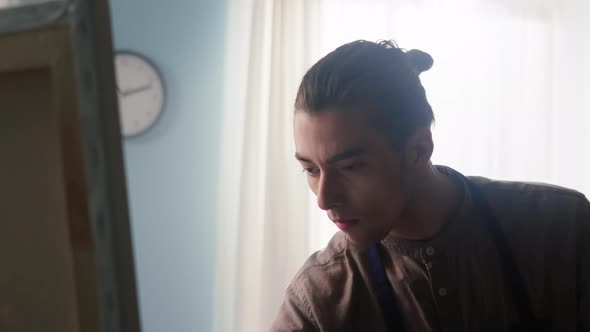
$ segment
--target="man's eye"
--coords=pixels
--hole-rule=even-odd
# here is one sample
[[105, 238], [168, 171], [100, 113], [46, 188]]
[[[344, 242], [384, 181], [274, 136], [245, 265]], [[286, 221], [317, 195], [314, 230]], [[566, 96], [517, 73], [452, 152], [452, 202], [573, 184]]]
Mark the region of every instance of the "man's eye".
[[316, 168], [303, 168], [302, 172], [304, 172], [311, 176], [313, 176], [317, 175], [318, 171]]
[[343, 170], [348, 171], [354, 171], [359, 169], [362, 168], [363, 165], [360, 163], [352, 163], [354, 164], [347, 165], [342, 167]]

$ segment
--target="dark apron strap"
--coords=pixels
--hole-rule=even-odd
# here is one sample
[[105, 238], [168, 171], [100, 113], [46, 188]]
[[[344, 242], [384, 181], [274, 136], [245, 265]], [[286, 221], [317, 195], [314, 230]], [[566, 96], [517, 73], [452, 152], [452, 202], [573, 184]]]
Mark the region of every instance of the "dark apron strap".
[[516, 308], [519, 314], [521, 324], [530, 328], [539, 328], [540, 322], [536, 319], [532, 310], [532, 303], [528, 294], [526, 285], [518, 269], [517, 264], [511, 252], [505, 236], [497, 219], [483, 193], [471, 180], [463, 176], [469, 187], [474, 204], [476, 208], [482, 214], [485, 223], [492, 237], [498, 252], [502, 265], [504, 278], [510, 290], [515, 302]]
[[387, 277], [387, 275], [382, 263], [381, 256], [377, 245], [372, 245], [368, 250], [374, 285], [376, 289], [382, 313], [389, 331], [405, 331], [403, 319], [399, 305], [397, 302], [392, 286]]
[[[521, 322], [517, 328], [519, 330], [525, 329], [528, 331], [540, 331], [544, 329], [543, 323], [536, 319], [532, 310], [532, 303], [528, 295], [524, 281], [518, 270], [517, 265], [509, 248], [507, 241], [495, 216], [484, 195], [481, 191], [471, 180], [464, 176], [465, 181], [468, 185], [476, 210], [480, 212], [497, 248], [503, 270], [504, 278], [513, 296], [518, 314]], [[373, 279], [382, 311], [389, 331], [405, 331], [402, 314], [391, 284], [388, 279], [382, 263], [378, 245], [372, 245], [368, 251], [370, 260]]]

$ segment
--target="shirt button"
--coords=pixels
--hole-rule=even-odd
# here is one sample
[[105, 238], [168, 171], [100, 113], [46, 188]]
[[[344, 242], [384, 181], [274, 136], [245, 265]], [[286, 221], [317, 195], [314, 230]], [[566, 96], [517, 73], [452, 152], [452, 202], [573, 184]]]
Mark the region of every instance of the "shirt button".
[[432, 247], [427, 247], [426, 250], [426, 254], [430, 256], [434, 255], [435, 251], [436, 250]]
[[439, 288], [438, 293], [441, 297], [443, 297], [447, 295], [447, 289], [445, 288]]

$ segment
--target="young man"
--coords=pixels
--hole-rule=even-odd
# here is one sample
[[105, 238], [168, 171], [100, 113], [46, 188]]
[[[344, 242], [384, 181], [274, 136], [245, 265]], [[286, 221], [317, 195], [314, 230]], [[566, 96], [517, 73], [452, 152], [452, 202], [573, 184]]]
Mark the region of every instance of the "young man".
[[390, 42], [355, 41], [340, 47], [316, 63], [303, 77], [295, 104], [294, 132], [297, 158], [307, 173], [309, 186], [317, 197], [318, 205], [342, 231], [336, 234], [325, 249], [311, 256], [293, 279], [286, 292], [285, 299], [272, 326], [271, 331], [524, 331], [535, 330], [558, 331], [590, 331], [590, 203], [580, 192], [549, 185], [496, 181], [480, 177], [465, 177], [451, 168], [431, 165], [433, 146], [430, 127], [434, 117], [418, 75], [432, 66], [432, 57], [417, 50], [405, 52]]

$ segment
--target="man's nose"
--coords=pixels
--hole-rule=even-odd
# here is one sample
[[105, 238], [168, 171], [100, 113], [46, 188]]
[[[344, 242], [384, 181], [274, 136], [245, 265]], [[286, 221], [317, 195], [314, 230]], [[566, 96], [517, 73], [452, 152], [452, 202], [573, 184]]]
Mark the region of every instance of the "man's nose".
[[343, 202], [341, 202], [343, 193], [339, 187], [338, 182], [332, 175], [328, 175], [325, 173], [321, 175], [320, 180], [318, 185], [317, 198], [317, 203], [319, 208], [323, 210], [328, 210], [338, 206]]

